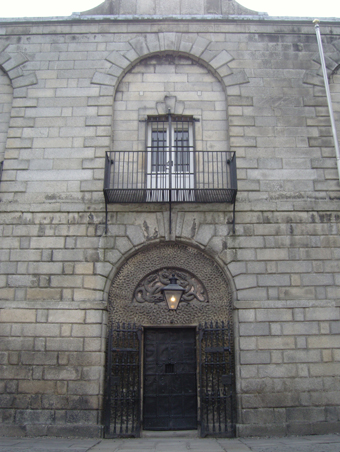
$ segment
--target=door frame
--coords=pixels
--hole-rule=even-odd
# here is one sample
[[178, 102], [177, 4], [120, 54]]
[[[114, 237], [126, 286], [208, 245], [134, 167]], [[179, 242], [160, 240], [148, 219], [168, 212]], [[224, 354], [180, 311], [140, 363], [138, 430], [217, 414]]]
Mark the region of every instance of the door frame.
[[[134, 436], [138, 438], [143, 430], [144, 420], [144, 372], [145, 338], [144, 329], [172, 329], [183, 329], [195, 331], [196, 358], [196, 374], [197, 430], [201, 437], [209, 436], [222, 437], [234, 437], [236, 425], [236, 411], [235, 372], [233, 354], [233, 341], [231, 337], [230, 320], [226, 323], [216, 321], [215, 323], [194, 325], [171, 324], [161, 325], [127, 325], [118, 323], [116, 328], [111, 328], [108, 340], [108, 351], [107, 364], [105, 408], [104, 415], [105, 437], [109, 438]], [[135, 358], [131, 357], [133, 365], [138, 366], [135, 370], [138, 377], [135, 381], [137, 385], [131, 394], [126, 386], [126, 381], [129, 381], [129, 377], [125, 378], [126, 366], [124, 362], [127, 353], [134, 354]], [[112, 353], [116, 353], [115, 366], [119, 365], [116, 373], [112, 374]], [[111, 394], [117, 402], [111, 412]], [[210, 389], [218, 387], [218, 397], [217, 408], [215, 389]], [[111, 416], [113, 412], [114, 420], [111, 424]], [[130, 366], [127, 372], [130, 376]], [[115, 331], [116, 335], [111, 334]]]

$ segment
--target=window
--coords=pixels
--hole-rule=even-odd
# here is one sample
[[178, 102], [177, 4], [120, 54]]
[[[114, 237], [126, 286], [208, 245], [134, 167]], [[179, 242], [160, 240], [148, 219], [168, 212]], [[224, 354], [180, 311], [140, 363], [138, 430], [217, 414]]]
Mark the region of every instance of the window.
[[[195, 119], [191, 116], [169, 115], [151, 116], [147, 117], [145, 132], [145, 148], [141, 150], [133, 150], [133, 142], [130, 149], [110, 151], [106, 152], [104, 180], [104, 189], [106, 216], [106, 231], [107, 225], [108, 204], [119, 203], [133, 203], [166, 202], [170, 203], [169, 228], [171, 232], [171, 202], [219, 203], [232, 203], [234, 213], [237, 190], [236, 165], [235, 152], [224, 150], [195, 150]], [[233, 225], [235, 216], [233, 214]]]
[[195, 186], [194, 169], [194, 122], [193, 117], [169, 115], [165, 116], [149, 117], [147, 123], [147, 135], [146, 139], [147, 157], [147, 177], [146, 184], [148, 201], [194, 201], [194, 190]]

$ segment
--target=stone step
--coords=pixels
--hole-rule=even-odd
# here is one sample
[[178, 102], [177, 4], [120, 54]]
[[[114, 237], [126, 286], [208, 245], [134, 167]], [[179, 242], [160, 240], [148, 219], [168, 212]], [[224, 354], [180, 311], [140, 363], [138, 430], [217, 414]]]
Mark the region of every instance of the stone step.
[[197, 438], [198, 436], [198, 431], [196, 430], [191, 430], [169, 431], [157, 431], [145, 430], [141, 432], [141, 437], [144, 438]]

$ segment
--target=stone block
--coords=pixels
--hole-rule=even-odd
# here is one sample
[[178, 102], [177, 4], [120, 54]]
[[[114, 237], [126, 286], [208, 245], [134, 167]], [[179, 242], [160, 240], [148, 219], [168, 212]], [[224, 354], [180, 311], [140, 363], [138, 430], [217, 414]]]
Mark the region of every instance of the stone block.
[[83, 280], [82, 276], [73, 275], [69, 275], [57, 276], [52, 275], [50, 280], [51, 282], [50, 283], [51, 287], [66, 287], [64, 288], [71, 287], [82, 287]]
[[[217, 69], [225, 64], [226, 64], [233, 60], [234, 58], [225, 50], [223, 50], [215, 57], [210, 61], [210, 65], [214, 68]], [[227, 85], [230, 86], [232, 85]]]
[[266, 322], [279, 321], [277, 322], [287, 321], [291, 321], [293, 320], [292, 315], [292, 310], [290, 309], [273, 309], [269, 308], [267, 309], [257, 309], [256, 312], [256, 317], [257, 321], [262, 322], [262, 321]]
[[84, 325], [74, 324], [72, 327], [72, 336], [75, 337], [87, 337], [85, 338], [94, 337], [101, 337], [102, 335], [102, 325], [100, 324], [93, 324], [95, 325], [88, 324]]
[[101, 85], [115, 86], [115, 85], [117, 81], [117, 77], [113, 75], [103, 73], [99, 72], [96, 72], [93, 77], [92, 79], [92, 83], [94, 84]]
[[274, 414], [274, 409], [256, 409], [252, 410], [246, 409], [248, 410], [242, 410], [242, 419], [245, 424], [262, 424], [271, 423], [275, 421]]
[[285, 350], [294, 349], [295, 347], [295, 342], [294, 337], [259, 337], [258, 340], [258, 348], [261, 349], [265, 349], [269, 350], [272, 349], [277, 350], [281, 349]]
[[98, 420], [98, 413], [97, 411], [85, 410], [87, 411], [81, 410], [67, 410], [66, 413], [66, 423], [69, 424], [96, 424]]
[[89, 310], [87, 311], [86, 312], [86, 318], [85, 323], [95, 323], [102, 324], [103, 320], [103, 311], [101, 310]]
[[68, 386], [69, 390], [68, 389], [68, 394], [73, 395], [96, 395], [100, 394], [100, 386], [99, 382], [81, 381], [70, 381]]
[[84, 250], [68, 250], [62, 249], [64, 250], [58, 250], [54, 249], [53, 251], [52, 260], [55, 261], [67, 261], [76, 262], [78, 261], [83, 262], [84, 260]]
[[25, 63], [28, 59], [25, 55], [19, 53], [12, 57], [6, 61], [7, 62], [2, 63], [3, 67], [7, 72]]
[[295, 300], [299, 299], [306, 300], [315, 299], [315, 293], [314, 288], [305, 288], [295, 287], [291, 288], [285, 287], [287, 288], [279, 288], [279, 299], [290, 300]]
[[239, 328], [240, 332], [240, 336], [269, 336], [270, 332], [269, 327], [269, 323], [263, 322], [259, 323], [240, 323]]
[[195, 238], [197, 242], [203, 244], [203, 245], [207, 245], [208, 243], [215, 234], [215, 225], [203, 224], [199, 226], [199, 227]]
[[247, 75], [245, 71], [239, 71], [225, 77], [223, 77], [223, 79], [225, 86], [229, 87], [230, 86], [239, 85], [247, 83], [249, 83], [249, 80]]
[[64, 366], [61, 366], [57, 367], [45, 367], [44, 370], [44, 376], [45, 380], [68, 381], [75, 380], [79, 380], [81, 375], [81, 368], [79, 367], [70, 366], [68, 367]]
[[32, 288], [28, 288], [27, 291], [27, 299], [30, 300], [60, 300], [61, 298], [61, 290], [59, 289], [54, 289]]
[[35, 352], [23, 351], [21, 354], [21, 363], [25, 365], [56, 365], [57, 363], [57, 353], [55, 352], [43, 352], [39, 351]]
[[29, 367], [17, 366], [11, 365], [13, 366], [2, 366], [1, 375], [1, 379], [8, 380], [29, 380], [31, 375], [31, 368]]
[[34, 339], [31, 337], [27, 338], [17, 337], [0, 337], [0, 350], [6, 351], [13, 350], [11, 351], [29, 350], [33, 350], [34, 344]]
[[277, 274], [273, 275], [260, 275], [257, 277], [259, 286], [267, 286], [265, 287], [272, 286], [290, 286], [290, 275], [284, 275]]
[[[318, 335], [319, 333], [319, 326], [317, 322], [298, 322], [295, 318], [295, 322], [286, 323], [282, 323], [282, 333], [285, 335], [292, 335], [296, 336], [301, 335]], [[302, 320], [304, 319], [299, 319]]]
[[312, 307], [305, 310], [305, 315], [306, 321], [313, 321], [331, 320], [340, 319], [340, 308], [338, 307]]
[[333, 348], [338, 349], [340, 348], [340, 335], [319, 335], [317, 336], [312, 336], [307, 338], [307, 343], [309, 348], [316, 349], [322, 349], [326, 348], [331, 349]]
[[249, 289], [240, 289], [238, 292], [238, 300], [240, 301], [261, 300], [267, 300], [268, 297], [266, 289], [256, 288], [253, 288]]
[[70, 309], [66, 310], [56, 310], [50, 309], [48, 312], [48, 322], [51, 323], [84, 323], [86, 311], [84, 310], [74, 310]]
[[131, 225], [127, 225], [126, 228], [126, 233], [128, 237], [134, 246], [139, 245], [145, 241], [144, 235], [141, 228], [139, 226]]
[[237, 289], [247, 289], [253, 287], [257, 287], [257, 283], [256, 276], [254, 275], [239, 275], [234, 278], [235, 284]]
[[97, 366], [98, 367], [86, 367], [82, 368], [82, 379], [85, 380], [95, 380], [97, 381], [102, 379], [103, 375], [103, 370], [105, 370], [101, 367]]
[[300, 363], [321, 362], [321, 354], [319, 350], [289, 350], [291, 351], [287, 351], [283, 352], [283, 358], [285, 363]]
[[18, 388], [19, 393], [26, 394], [54, 394], [56, 387], [56, 386], [55, 382], [47, 381], [42, 381], [36, 380], [38, 381], [27, 380], [29, 381], [19, 381]]
[[239, 342], [239, 346], [240, 350], [256, 350], [257, 348], [257, 341], [256, 337], [251, 337], [247, 336], [249, 337], [240, 337]]
[[46, 350], [49, 351], [82, 351], [83, 349], [83, 339], [81, 338], [58, 338], [54, 337], [56, 338], [47, 338], [46, 341]]
[[30, 323], [34, 323], [36, 319], [36, 310], [34, 309], [3, 309], [1, 310], [0, 311], [0, 322], [9, 323], [24, 323], [22, 322]]
[[102, 339], [94, 337], [92, 338], [85, 337], [84, 342], [84, 350], [88, 352], [98, 351], [97, 352], [103, 351], [103, 347], [104, 347]]
[[272, 260], [279, 261], [288, 260], [288, 250], [286, 249], [274, 248], [270, 249], [257, 249], [256, 252], [258, 260]]
[[335, 322], [330, 322], [330, 332], [333, 334], [340, 334], [340, 322], [338, 321], [333, 321]]
[[58, 337], [60, 334], [60, 325], [56, 324], [45, 324], [41, 323], [29, 324], [21, 324], [17, 323], [12, 325], [12, 336], [33, 337]]
[[54, 410], [17, 410], [16, 421], [19, 424], [54, 424]]
[[[72, 365], [79, 366], [86, 366], [90, 367], [103, 365], [105, 361], [105, 357], [104, 353], [97, 353], [97, 351], [87, 351], [82, 353], [76, 352], [72, 352], [66, 353], [68, 358]], [[85, 341], [94, 341], [98, 342], [98, 339], [85, 339]]]
[[241, 351], [240, 354], [240, 361], [241, 365], [246, 364], [270, 364], [271, 360], [270, 352], [258, 351]]
[[320, 407], [298, 407], [296, 408], [287, 408], [286, 413], [288, 423], [294, 421], [303, 422], [325, 422], [325, 409]]
[[193, 44], [191, 49], [190, 52], [192, 54], [199, 57], [204, 51], [208, 46], [210, 43], [210, 41], [200, 36], [198, 36]]

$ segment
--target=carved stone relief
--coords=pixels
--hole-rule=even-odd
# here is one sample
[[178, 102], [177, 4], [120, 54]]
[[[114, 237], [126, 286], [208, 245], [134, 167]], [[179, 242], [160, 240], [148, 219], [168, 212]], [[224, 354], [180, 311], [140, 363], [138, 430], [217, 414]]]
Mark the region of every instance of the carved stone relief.
[[185, 271], [183, 271], [176, 269], [161, 269], [146, 276], [138, 285], [134, 293], [134, 302], [143, 303], [147, 302], [152, 303], [164, 302], [164, 296], [161, 290], [170, 283], [170, 278], [173, 274], [177, 279], [177, 284], [184, 288], [184, 292], [181, 298], [181, 302], [190, 302], [194, 300], [201, 302], [208, 302], [208, 296], [202, 283], [194, 276]]
[[[143, 325], [166, 325], [170, 324], [187, 325], [194, 325], [207, 321], [231, 321], [231, 291], [227, 279], [219, 266], [213, 260], [197, 249], [186, 245], [171, 243], [164, 243], [156, 246], [145, 248], [127, 260], [113, 280], [109, 293], [109, 323], [122, 322], [132, 322]], [[184, 298], [176, 311], [169, 311], [161, 293], [161, 288], [168, 284], [172, 272], [178, 279], [178, 283], [185, 288]]]

